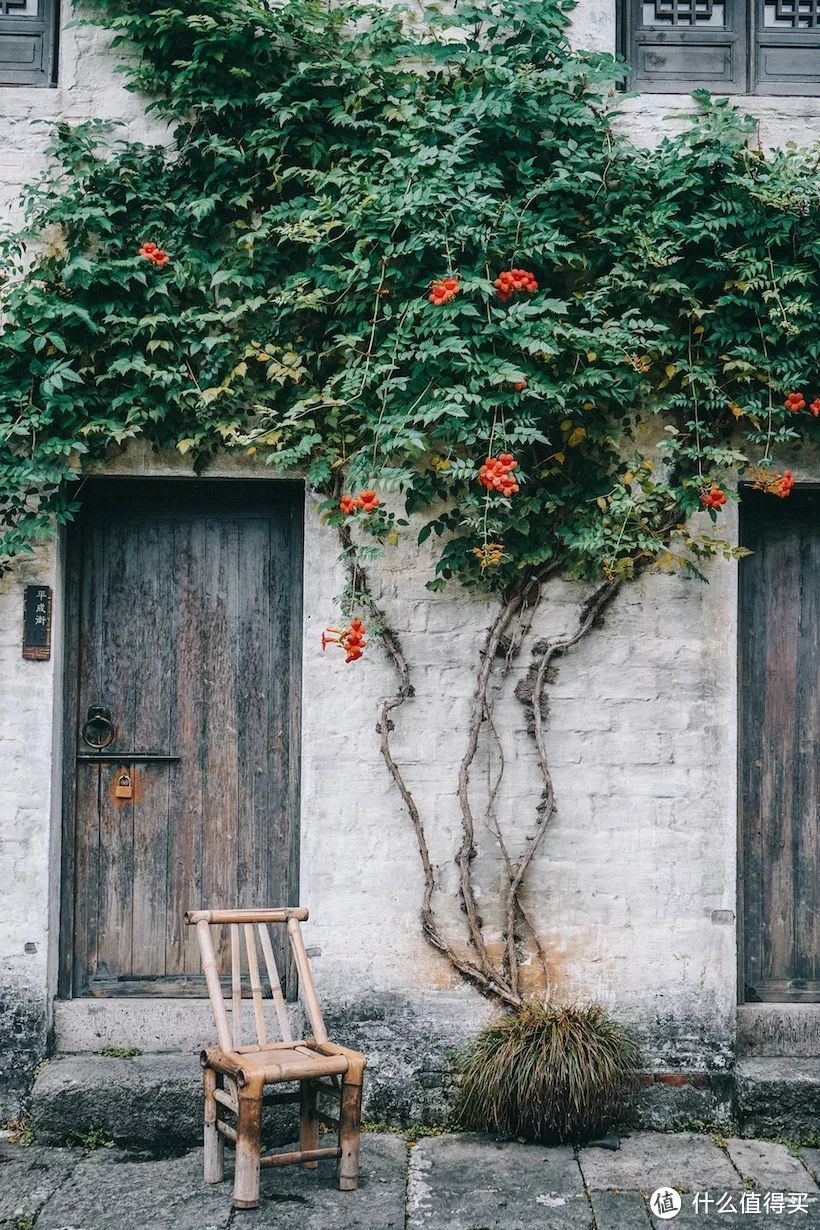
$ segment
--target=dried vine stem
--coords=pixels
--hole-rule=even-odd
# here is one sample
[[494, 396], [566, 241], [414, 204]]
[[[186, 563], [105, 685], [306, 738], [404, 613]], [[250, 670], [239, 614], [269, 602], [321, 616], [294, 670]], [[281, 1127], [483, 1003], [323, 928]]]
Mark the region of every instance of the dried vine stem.
[[366, 604], [382, 627], [382, 640], [398, 676], [399, 686], [395, 694], [382, 703], [377, 728], [380, 739], [380, 752], [405, 804], [415, 832], [424, 876], [424, 891], [420, 913], [423, 932], [429, 943], [446, 957], [454, 968], [486, 994], [495, 996], [511, 1006], [517, 1006], [521, 999], [511, 996], [506, 986], [499, 982], [495, 969], [488, 970], [461, 956], [441, 933], [433, 909], [432, 900], [436, 885], [435, 872], [418, 806], [392, 753], [389, 736], [393, 723], [390, 715], [414, 694], [407, 663], [399, 639], [389, 627], [384, 614], [373, 598], [367, 574], [358, 562], [349, 527], [343, 525], [339, 532], [349, 576], [354, 591]]
[[[471, 874], [471, 864], [475, 854], [475, 821], [469, 799], [469, 773], [477, 751], [482, 726], [486, 721], [500, 746], [488, 693], [498, 648], [517, 615], [524, 614], [523, 637], [529, 629], [546, 577], [555, 567], [522, 580], [510, 594], [488, 630], [481, 651], [481, 665], [473, 700], [466, 751], [460, 766], [458, 795], [462, 813], [463, 836], [456, 858], [460, 874], [460, 892], [466, 913], [470, 938], [478, 960], [463, 958], [441, 933], [433, 908], [436, 878], [423, 823], [416, 801], [393, 755], [390, 740], [393, 725], [391, 714], [414, 695], [408, 665], [399, 640], [374, 600], [366, 572], [358, 562], [349, 526], [342, 526], [339, 533], [353, 594], [367, 605], [382, 629], [382, 640], [400, 681], [396, 693], [382, 702], [377, 729], [380, 739], [380, 752], [402, 798], [414, 828], [424, 875], [424, 891], [420, 913], [424, 937], [455, 969], [485, 993], [514, 1008], [522, 1004], [515, 930], [516, 918], [520, 917], [532, 934], [546, 977], [548, 970], [543, 947], [519, 900], [520, 889], [554, 808], [554, 791], [541, 720], [541, 705], [548, 668], [553, 659], [573, 647], [591, 629], [600, 613], [620, 588], [620, 582], [610, 580], [597, 588], [580, 607], [578, 627], [571, 635], [549, 642], [538, 661], [530, 702], [533, 711], [535, 739], [544, 786], [534, 834], [528, 838], [521, 857], [514, 862], [496, 818], [491, 830], [498, 841], [509, 882], [505, 900], [506, 937], [504, 965], [500, 970], [492, 960], [485, 941]], [[501, 682], [509, 675], [514, 649], [507, 648]], [[500, 784], [500, 774], [488, 802], [488, 817]]]
[[[517, 584], [489, 628], [481, 652], [481, 664], [478, 676], [468, 730], [467, 747], [459, 768], [458, 795], [462, 816], [463, 837], [456, 858], [459, 871], [460, 893], [466, 914], [470, 939], [483, 969], [501, 985], [505, 983], [503, 975], [492, 962], [484, 937], [471, 875], [471, 863], [475, 856], [475, 822], [469, 798], [469, 776], [471, 766], [477, 751], [481, 728], [490, 715], [490, 707], [487, 693], [498, 647], [513, 619], [522, 608], [528, 596], [537, 602], [540, 595], [540, 579], [529, 576]], [[521, 1001], [514, 985], [509, 981], [505, 988], [513, 1000]]]
[[600, 614], [620, 589], [620, 581], [612, 580], [599, 585], [580, 607], [578, 626], [572, 634], [549, 642], [541, 654], [535, 674], [530, 703], [532, 708], [533, 726], [540, 770], [544, 781], [544, 788], [537, 812], [535, 832], [527, 840], [524, 850], [511, 875], [506, 898], [507, 959], [510, 970], [510, 983], [518, 993], [518, 963], [514, 931], [516, 911], [521, 909], [518, 896], [522, 883], [545, 832], [554, 809], [554, 786], [547, 755], [542, 717], [542, 701], [547, 672], [553, 660], [576, 645], [594, 625]]

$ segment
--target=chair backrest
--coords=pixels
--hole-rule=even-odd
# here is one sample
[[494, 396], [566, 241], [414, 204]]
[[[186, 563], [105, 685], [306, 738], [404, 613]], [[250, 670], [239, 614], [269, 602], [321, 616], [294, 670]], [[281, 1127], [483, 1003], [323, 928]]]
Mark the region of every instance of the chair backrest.
[[[302, 906], [267, 909], [196, 910], [185, 913], [186, 924], [195, 925], [201, 954], [203, 972], [214, 1016], [219, 1045], [224, 1051], [252, 1050], [270, 1045], [265, 1020], [264, 1001], [257, 944], [260, 948], [283, 1043], [294, 1042], [269, 931], [269, 925], [285, 925], [297, 972], [300, 996], [309, 1019], [313, 1036], [320, 1043], [328, 1040], [309, 962], [299, 924], [308, 919], [308, 910]], [[213, 926], [228, 927], [230, 935], [231, 975], [230, 1022], [217, 964], [211, 930]], [[253, 1008], [257, 1042], [248, 1046], [242, 1045], [241, 1030], [243, 987], [243, 964], [247, 973]]]

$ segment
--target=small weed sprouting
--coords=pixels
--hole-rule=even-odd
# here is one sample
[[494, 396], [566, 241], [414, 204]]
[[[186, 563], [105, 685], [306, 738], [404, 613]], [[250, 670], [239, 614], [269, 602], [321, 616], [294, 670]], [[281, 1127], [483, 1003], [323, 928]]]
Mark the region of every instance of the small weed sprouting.
[[66, 1141], [67, 1146], [82, 1148], [83, 1154], [87, 1156], [100, 1149], [112, 1149], [116, 1143], [106, 1133], [104, 1129], [99, 1127], [89, 1127], [69, 1135]]
[[7, 1128], [9, 1130], [11, 1143], [24, 1147], [29, 1147], [35, 1143], [35, 1134], [28, 1114], [24, 1114], [20, 1118], [8, 1121]]
[[140, 1048], [133, 1046], [113, 1046], [108, 1045], [100, 1049], [100, 1053], [102, 1056], [129, 1060], [141, 1055], [142, 1052]]
[[426, 1137], [433, 1137], [442, 1135], [451, 1130], [445, 1125], [430, 1125], [414, 1124], [404, 1127], [377, 1121], [368, 1121], [361, 1124], [361, 1132], [372, 1134], [388, 1134], [401, 1136], [406, 1139], [408, 1143], [413, 1144]]

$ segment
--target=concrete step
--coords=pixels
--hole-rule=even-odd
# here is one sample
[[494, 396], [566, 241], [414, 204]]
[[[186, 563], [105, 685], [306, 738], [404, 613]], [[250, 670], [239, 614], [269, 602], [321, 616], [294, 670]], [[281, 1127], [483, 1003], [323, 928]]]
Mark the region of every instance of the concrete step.
[[769, 1058], [747, 1058], [739, 1060], [735, 1068], [737, 1111], [741, 1127], [745, 1135], [807, 1140], [820, 1130], [820, 1058], [793, 1057]]
[[743, 1005], [738, 1008], [737, 1052], [740, 1058], [790, 1057], [805, 1058], [820, 1058], [820, 1004], [788, 1004], [760, 1003]]
[[[90, 1132], [127, 1147], [169, 1153], [202, 1141], [202, 1108], [201, 1071], [197, 1054], [152, 1053], [126, 1059], [87, 1054], [56, 1056], [39, 1072], [31, 1094], [31, 1121], [38, 1144], [82, 1144]], [[291, 1105], [265, 1108], [265, 1139], [275, 1146], [287, 1142], [298, 1130], [298, 1107]]]

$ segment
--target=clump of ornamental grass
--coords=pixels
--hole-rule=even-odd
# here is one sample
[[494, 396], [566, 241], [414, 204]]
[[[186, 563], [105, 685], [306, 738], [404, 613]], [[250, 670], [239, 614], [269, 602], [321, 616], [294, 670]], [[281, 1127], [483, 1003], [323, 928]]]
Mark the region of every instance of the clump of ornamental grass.
[[456, 1115], [459, 1125], [482, 1131], [498, 1132], [541, 1143], [574, 1142], [599, 1136], [622, 1117], [628, 1100], [635, 1087], [639, 1050], [625, 1031], [598, 1004], [582, 1007], [527, 1002], [481, 1031], [458, 1059], [459, 1099]]

